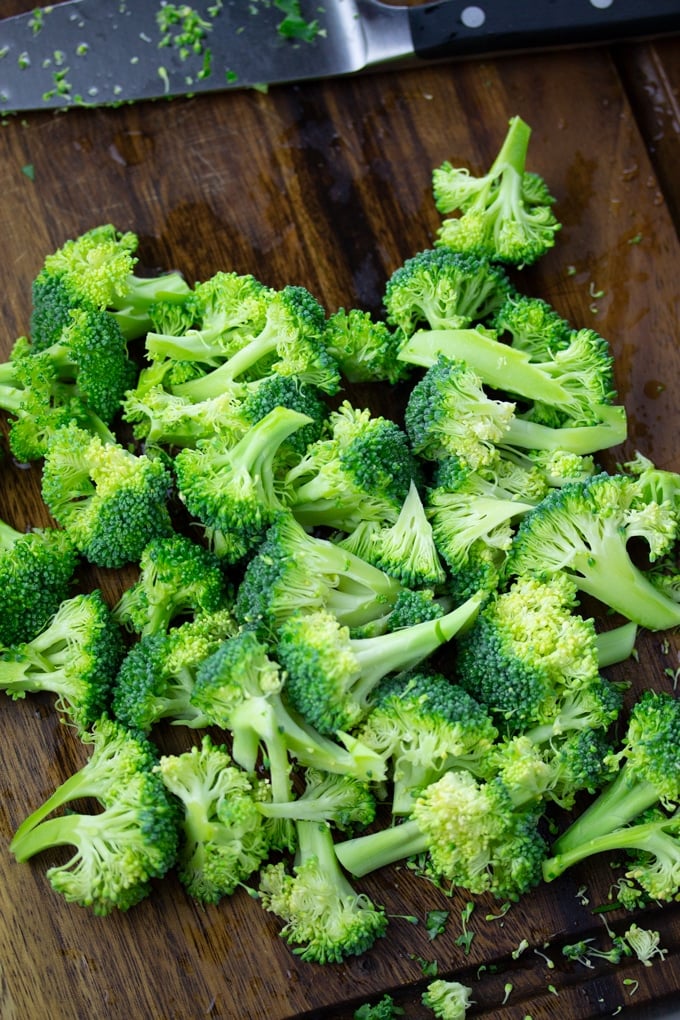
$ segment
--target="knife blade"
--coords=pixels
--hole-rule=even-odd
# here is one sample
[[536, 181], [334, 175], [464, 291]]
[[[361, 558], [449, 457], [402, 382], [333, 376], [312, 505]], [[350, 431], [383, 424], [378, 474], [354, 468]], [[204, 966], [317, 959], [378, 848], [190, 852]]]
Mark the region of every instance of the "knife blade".
[[77, 106], [101, 106], [345, 75], [395, 64], [599, 42], [680, 31], [680, 0], [534, 0], [529, 4], [508, 4], [506, 0], [438, 0], [417, 7], [393, 6], [374, 0], [299, 0], [302, 21], [317, 28], [309, 41], [287, 37], [282, 30], [282, 9], [272, 0], [205, 0], [195, 5], [172, 5], [159, 0], [70, 0], [0, 21], [0, 113]]

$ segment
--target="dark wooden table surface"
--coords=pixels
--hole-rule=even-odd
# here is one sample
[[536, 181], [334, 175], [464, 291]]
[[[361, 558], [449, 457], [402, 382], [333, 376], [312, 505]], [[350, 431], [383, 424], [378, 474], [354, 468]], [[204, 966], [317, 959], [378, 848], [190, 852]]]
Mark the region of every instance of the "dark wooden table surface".
[[[439, 220], [431, 196], [431, 170], [445, 159], [482, 170], [494, 155], [510, 115], [519, 114], [533, 127], [530, 166], [544, 176], [557, 199], [556, 212], [563, 225], [555, 248], [524, 277], [527, 290], [542, 295], [576, 325], [591, 325], [610, 340], [615, 353], [618, 391], [630, 415], [630, 438], [610, 463], [640, 451], [663, 466], [680, 471], [679, 241], [680, 207], [680, 40], [676, 38], [428, 66], [341, 80], [118, 108], [10, 118], [0, 130], [1, 357], [28, 327], [31, 282], [47, 253], [82, 231], [105, 221], [138, 233], [144, 265], [180, 269], [191, 282], [225, 269], [253, 273], [274, 287], [293, 282], [307, 286], [330, 312], [343, 305], [379, 311], [385, 280], [401, 261], [432, 243]], [[457, 942], [466, 893], [445, 896], [404, 869], [389, 869], [359, 883], [394, 915], [386, 938], [363, 957], [326, 969], [300, 962], [279, 938], [277, 922], [243, 892], [211, 909], [190, 902], [172, 876], [129, 914], [100, 919], [61, 901], [44, 880], [44, 862], [18, 866], [6, 847], [21, 818], [84, 760], [81, 745], [55, 717], [49, 698], [0, 703], [0, 1015], [4, 1020], [96, 1017], [165, 1020], [282, 1020], [293, 1017], [350, 1020], [358, 1004], [390, 991], [412, 1020], [431, 1015], [418, 1004], [427, 980], [420, 961], [436, 961], [439, 975], [470, 984], [475, 1005], [469, 1014], [507, 1020], [655, 1015], [655, 1008], [680, 1003], [680, 906], [649, 909], [634, 920], [657, 931], [669, 955], [649, 968], [629, 959], [617, 966], [599, 960], [591, 969], [564, 960], [560, 947], [585, 936], [607, 944], [607, 928], [622, 934], [632, 917], [619, 910], [602, 915], [613, 876], [605, 862], [594, 863], [527, 897], [499, 920], [487, 919], [499, 904], [479, 898], [467, 927], [475, 934], [467, 953]], [[40, 499], [39, 465], [21, 469], [6, 457], [1, 466], [0, 515], [19, 528], [49, 521]], [[639, 660], [624, 669], [636, 689], [646, 684], [669, 690], [679, 660], [676, 640], [642, 634]], [[431, 908], [451, 911], [447, 930], [431, 942], [422, 922]], [[110, 601], [131, 578], [103, 572], [96, 578]], [[392, 408], [389, 388], [364, 395], [382, 413]], [[3, 15], [30, 5], [4, 0]], [[515, 960], [512, 953], [524, 938], [529, 947]], [[400, 916], [416, 914], [418, 926]]]

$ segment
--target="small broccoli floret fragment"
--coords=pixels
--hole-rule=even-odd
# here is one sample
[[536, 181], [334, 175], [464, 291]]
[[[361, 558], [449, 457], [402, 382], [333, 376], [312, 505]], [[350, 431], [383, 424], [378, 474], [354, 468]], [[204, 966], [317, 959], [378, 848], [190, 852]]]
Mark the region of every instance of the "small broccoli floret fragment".
[[183, 303], [191, 290], [179, 273], [173, 272], [145, 279], [135, 274], [138, 237], [132, 232], [120, 232], [113, 225], [107, 224], [92, 229], [74, 239], [67, 240], [60, 248], [46, 257], [42, 268], [33, 283], [32, 294], [31, 335], [37, 350], [49, 346], [58, 340], [62, 329], [68, 322], [72, 308], [89, 308], [110, 312], [127, 339], [139, 337], [150, 328], [149, 307], [159, 301]]
[[392, 863], [418, 855], [427, 855], [426, 872], [436, 880], [445, 880], [474, 894], [490, 892], [498, 898], [516, 900], [540, 881], [542, 862], [547, 854], [547, 848], [537, 826], [538, 814], [535, 808], [516, 808], [502, 783], [479, 780], [466, 769], [451, 769], [426, 788], [415, 801], [411, 816], [399, 825], [337, 843], [336, 852], [341, 865], [353, 875], [359, 877]]
[[217, 367], [198, 377], [172, 387], [174, 393], [199, 401], [218, 395], [228, 382], [254, 380], [272, 373], [295, 377], [327, 394], [336, 394], [340, 385], [340, 373], [337, 364], [325, 346], [325, 312], [317, 300], [303, 287], [290, 285], [272, 293], [267, 302], [264, 326]]
[[515, 403], [490, 398], [485, 392], [479, 375], [466, 364], [440, 355], [411, 391], [405, 411], [405, 428], [413, 449], [419, 456], [429, 460], [456, 458], [465, 466], [476, 469], [491, 462], [496, 454], [496, 447], [506, 436], [515, 412]]
[[456, 252], [446, 246], [423, 251], [408, 259], [393, 272], [386, 285], [384, 299], [388, 322], [400, 330], [402, 337], [409, 337], [420, 327], [428, 326], [433, 329], [458, 329], [482, 322], [497, 310], [511, 290], [510, 282], [503, 268], [484, 257]]
[[226, 746], [215, 744], [209, 735], [204, 735], [200, 745], [179, 754], [161, 756], [157, 770], [166, 789], [179, 800], [181, 808], [180, 837], [177, 859], [177, 867], [180, 880], [192, 897], [202, 903], [216, 904], [224, 897], [230, 895], [258, 869], [269, 853], [270, 849], [263, 817], [258, 808], [258, 792], [255, 780], [232, 762]]
[[309, 722], [324, 734], [355, 727], [368, 713], [374, 688], [389, 673], [406, 671], [421, 663], [473, 621], [480, 607], [481, 596], [474, 596], [461, 606], [441, 617], [374, 637], [352, 639], [348, 628], [341, 626], [333, 615], [326, 610], [294, 613], [281, 625], [277, 650], [279, 660], [288, 673], [287, 694], [291, 703]]
[[305, 526], [326, 526], [349, 532], [364, 521], [394, 524], [412, 482], [420, 473], [404, 431], [393, 421], [353, 407], [348, 401], [344, 401], [329, 417], [329, 436], [311, 445], [304, 456], [284, 477], [284, 500], [297, 519]]
[[501, 341], [508, 341], [512, 347], [525, 351], [533, 362], [545, 362], [555, 358], [555, 353], [568, 347], [571, 339], [572, 327], [546, 300], [510, 291], [495, 312], [489, 324]]
[[235, 445], [231, 445], [221, 436], [201, 442], [195, 449], [185, 448], [177, 454], [174, 463], [180, 497], [193, 517], [203, 525], [205, 536], [215, 553], [226, 563], [236, 563], [257, 546], [283, 506], [280, 500], [275, 479], [275, 460], [279, 447], [293, 432], [311, 423], [309, 417], [283, 407], [276, 407], [251, 427]]
[[119, 567], [130, 562], [138, 562], [144, 548], [152, 538], [170, 533], [172, 529], [168, 507], [171, 478], [164, 463], [145, 455], [136, 455], [115, 442], [105, 442], [74, 425], [59, 429], [46, 453], [42, 477], [42, 495], [55, 520], [63, 527], [76, 549], [92, 563], [104, 567]]
[[[622, 829], [644, 812], [655, 807], [677, 808], [680, 797], [680, 740], [680, 701], [670, 693], [647, 690], [638, 698], [631, 711], [626, 732], [620, 750], [610, 756], [610, 763], [616, 767], [616, 775], [610, 783], [555, 842], [552, 849], [552, 860], [545, 866], [545, 878], [554, 878], [567, 868], [593, 853], [599, 852], [600, 840], [604, 849], [608, 849], [604, 842], [611, 837], [615, 839]], [[611, 842], [611, 849], [618, 845]]]
[[78, 561], [78, 556], [73, 544], [64, 531], [54, 528], [37, 528], [24, 533], [18, 531], [4, 520], [0, 520], [0, 645], [7, 646], [30, 640], [40, 631], [57, 610], [60, 604], [69, 596]]
[[345, 378], [350, 382], [386, 381], [394, 384], [405, 378], [410, 370], [409, 366], [396, 358], [401, 337], [384, 322], [373, 318], [369, 312], [357, 309], [346, 310], [341, 308], [327, 319], [325, 343]]
[[395, 1020], [399, 1017], [404, 1015], [404, 1010], [395, 1003], [393, 998], [389, 995], [384, 995], [379, 1001], [374, 1004], [365, 1003], [356, 1010], [353, 1015], [353, 1020]]
[[277, 453], [277, 463], [280, 467], [291, 466], [305, 453], [307, 447], [321, 438], [329, 415], [329, 408], [320, 391], [314, 386], [295, 377], [273, 373], [246, 385], [241, 406], [241, 414], [247, 426], [256, 424], [276, 407], [284, 407], [304, 415], [310, 419], [309, 423], [290, 435], [284, 442]]
[[362, 626], [389, 613], [402, 590], [400, 582], [369, 562], [329, 541], [309, 534], [290, 513], [281, 513], [267, 531], [265, 540], [247, 564], [237, 592], [234, 611], [240, 624], [256, 631], [263, 639], [274, 639], [282, 622], [296, 610], [325, 608], [332, 612], [343, 624], [352, 627]]
[[56, 707], [80, 731], [88, 729], [108, 707], [111, 688], [124, 654], [122, 634], [99, 589], [86, 594], [78, 594], [64, 601], [49, 622], [31, 641], [6, 647], [0, 660], [0, 687], [14, 699], [23, 698], [28, 693], [47, 691], [56, 695]]
[[454, 168], [448, 161], [433, 171], [433, 189], [436, 207], [443, 214], [457, 213], [461, 215], [444, 219], [438, 231], [438, 243], [459, 251], [471, 253], [519, 267], [532, 264], [555, 244], [555, 233], [561, 228], [552, 211], [554, 200], [541, 177], [525, 170], [531, 128], [519, 117], [510, 118], [508, 131], [500, 150], [486, 173], [474, 177], [467, 168]]
[[280, 935], [295, 947], [293, 951], [303, 960], [322, 964], [342, 962], [347, 956], [364, 954], [386, 931], [388, 920], [383, 909], [375, 905], [366, 894], [357, 893], [340, 867], [335, 855], [331, 831], [325, 823], [298, 821], [296, 825], [298, 836], [298, 846], [292, 875], [283, 863], [267, 865], [262, 871], [258, 895], [264, 908], [285, 922]]
[[205, 614], [171, 628], [167, 633], [161, 631], [141, 637], [127, 652], [115, 679], [112, 698], [112, 709], [115, 717], [126, 725], [147, 733], [162, 719], [168, 719], [174, 724], [198, 729], [207, 725], [205, 717], [191, 701], [199, 665], [217, 649], [225, 638], [234, 634], [236, 629], [230, 610], [223, 610], [212, 614]]
[[482, 777], [491, 774], [491, 751], [498, 734], [489, 713], [458, 685], [452, 683], [440, 673], [415, 671], [411, 673], [384, 679], [375, 690], [371, 712], [356, 733], [362, 742], [389, 760], [393, 790], [391, 810], [393, 815], [411, 814], [416, 796], [451, 767], [463, 767]]
[[230, 593], [219, 560], [214, 553], [185, 536], [178, 534], [168, 536], [152, 539], [144, 549], [141, 556], [139, 577], [132, 586], [124, 591], [114, 608], [115, 618], [128, 629], [142, 635], [165, 632], [178, 617], [194, 617], [229, 609]]
[[263, 800], [258, 803], [259, 810], [266, 818], [285, 818], [328, 823], [341, 830], [348, 830], [357, 826], [364, 827], [373, 822], [376, 811], [376, 802], [370, 784], [353, 776], [325, 772], [309, 768], [305, 772], [305, 783], [303, 791], [292, 799], [279, 803], [269, 800]]
[[[65, 780], [17, 829], [9, 848], [19, 862], [53, 847], [70, 844], [78, 849], [66, 864], [48, 868], [47, 876], [52, 886], [68, 900], [91, 908], [96, 915], [107, 915], [114, 909], [126, 910], [150, 893], [152, 879], [162, 877], [174, 863], [177, 849], [177, 810], [153, 770], [157, 760], [155, 748], [142, 736], [103, 715], [82, 739], [92, 749], [84, 766]], [[104, 809], [97, 814], [68, 813], [49, 818], [49, 814], [82, 798], [94, 798]]]
[[569, 575], [577, 587], [628, 619], [651, 630], [662, 630], [677, 626], [680, 621], [680, 606], [656, 587], [643, 569], [635, 565], [627, 544], [634, 537], [643, 539], [648, 547], [651, 561], [663, 556], [673, 543], [677, 532], [677, 512], [668, 504], [647, 500], [634, 479], [622, 474], [600, 473], [582, 482], [571, 483], [553, 491], [536, 507], [524, 516], [515, 535], [506, 566], [508, 576], [527, 574], [543, 579], [562, 572]]
[[439, 979], [429, 983], [421, 998], [423, 1005], [430, 1009], [439, 1020], [464, 1020], [468, 1010], [472, 1004], [472, 989], [458, 982]]
[[134, 437], [145, 442], [148, 447], [153, 445], [177, 448], [194, 447], [201, 441], [216, 435], [224, 436], [229, 443], [236, 443], [247, 427], [242, 418], [244, 387], [240, 384], [228, 384], [219, 395], [199, 402], [195, 402], [168, 391], [160, 384], [150, 385], [143, 378], [143, 369], [136, 388], [127, 392], [123, 402], [123, 418], [133, 426]]

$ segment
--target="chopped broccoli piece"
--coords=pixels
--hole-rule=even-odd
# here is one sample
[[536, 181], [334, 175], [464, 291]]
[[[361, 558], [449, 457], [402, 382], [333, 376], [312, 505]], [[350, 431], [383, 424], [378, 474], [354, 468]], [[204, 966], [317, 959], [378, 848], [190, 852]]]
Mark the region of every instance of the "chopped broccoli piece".
[[257, 804], [260, 811], [266, 818], [285, 818], [328, 823], [341, 830], [351, 829], [356, 826], [365, 827], [374, 820], [376, 812], [376, 801], [369, 782], [350, 775], [324, 772], [316, 769], [308, 768], [305, 772], [305, 784], [301, 794], [281, 803], [270, 800], [262, 800]]
[[45, 456], [42, 478], [42, 493], [44, 501], [57, 522], [63, 527], [76, 549], [93, 564], [104, 567], [119, 567], [130, 562], [139, 562], [143, 549], [153, 537], [169, 534], [172, 530], [168, 506], [171, 479], [165, 464], [146, 455], [135, 455], [118, 443], [106, 442], [75, 425], [58, 429]]
[[197, 403], [168, 391], [160, 384], [150, 385], [142, 379], [143, 371], [138, 386], [126, 393], [123, 403], [123, 418], [132, 425], [134, 437], [149, 446], [165, 446], [175, 448], [194, 447], [201, 441], [216, 435], [224, 436], [230, 444], [236, 443], [246, 429], [242, 414], [244, 387], [240, 384], [226, 384], [223, 393]]
[[305, 453], [307, 447], [321, 438], [329, 415], [329, 407], [317, 387], [294, 376], [272, 373], [247, 385], [244, 394], [241, 409], [242, 415], [248, 425], [253, 425], [264, 417], [278, 405], [305, 415], [310, 419], [309, 423], [289, 436], [284, 442], [277, 455], [277, 463], [282, 464], [282, 453], [287, 454], [290, 467]]
[[361, 382], [384, 381], [394, 384], [405, 378], [410, 371], [410, 367], [396, 358], [401, 337], [384, 322], [373, 318], [370, 313], [355, 308], [348, 311], [341, 308], [327, 319], [325, 344], [346, 379], [353, 383]]
[[399, 1017], [404, 1015], [404, 1010], [395, 1003], [391, 995], [384, 995], [380, 1000], [373, 1004], [365, 1003], [360, 1006], [353, 1014], [353, 1020], [395, 1020]]
[[50, 692], [56, 695], [56, 708], [81, 732], [89, 728], [108, 707], [112, 685], [124, 655], [123, 635], [98, 588], [89, 593], [74, 595], [63, 602], [43, 629], [30, 641], [6, 647], [0, 660], [0, 687], [14, 699], [23, 698], [27, 693]]
[[477, 595], [446, 615], [375, 637], [352, 639], [348, 628], [340, 625], [332, 613], [324, 610], [294, 613], [283, 622], [279, 631], [278, 658], [288, 673], [287, 695], [292, 705], [323, 734], [350, 729], [359, 723], [369, 711], [372, 693], [379, 682], [391, 672], [402, 672], [417, 666], [472, 622], [480, 607], [481, 597]]
[[283, 509], [275, 479], [275, 460], [278, 449], [288, 437], [312, 421], [307, 415], [282, 407], [276, 407], [245, 432], [235, 445], [230, 445], [222, 436], [203, 441], [194, 449], [188, 447], [179, 451], [174, 462], [180, 497], [193, 517], [203, 525], [205, 537], [217, 555], [226, 563], [236, 563], [256, 548], [279, 512]]
[[383, 909], [376, 906], [365, 893], [357, 893], [340, 867], [335, 855], [331, 831], [325, 823], [298, 821], [296, 825], [298, 836], [298, 847], [292, 874], [287, 871], [284, 863], [266, 865], [261, 874], [259, 896], [263, 907], [285, 921], [280, 936], [295, 947], [294, 951], [302, 960], [324, 964], [342, 962], [347, 956], [364, 954], [386, 931], [388, 920]]
[[204, 735], [200, 745], [178, 754], [161, 756], [156, 770], [166, 788], [181, 804], [180, 839], [177, 857], [177, 869], [180, 880], [192, 897], [202, 903], [216, 904], [224, 897], [230, 895], [256, 871], [269, 854], [270, 849], [263, 817], [258, 808], [257, 784], [253, 777], [234, 765], [225, 745], [215, 744], [209, 735]]
[[4, 520], [0, 520], [0, 645], [7, 646], [34, 638], [71, 593], [71, 586], [78, 563], [78, 555], [68, 535], [63, 531], [52, 527], [38, 528], [24, 533], [17, 530]]
[[526, 171], [526, 161], [531, 129], [519, 116], [510, 119], [506, 136], [498, 153], [486, 173], [474, 177], [467, 168], [454, 168], [448, 160], [433, 172], [433, 191], [437, 210], [443, 214], [460, 213], [443, 220], [438, 232], [438, 243], [456, 250], [483, 256], [521, 268], [534, 263], [555, 244], [555, 233], [561, 228], [552, 211], [554, 200], [541, 176]]
[[472, 1004], [472, 989], [458, 982], [442, 979], [438, 979], [429, 983], [421, 998], [423, 1005], [430, 1009], [439, 1020], [463, 1020]]
[[402, 338], [411, 336], [419, 327], [428, 326], [432, 329], [460, 329], [483, 322], [497, 310], [511, 290], [511, 284], [503, 268], [483, 256], [459, 253], [445, 246], [423, 251], [408, 259], [396, 269], [386, 284], [384, 299], [388, 322], [398, 329]]
[[128, 629], [142, 635], [166, 632], [176, 619], [215, 613], [230, 606], [230, 592], [219, 559], [212, 552], [186, 536], [175, 534], [152, 539], [141, 553], [139, 575], [134, 584], [123, 592], [114, 608], [115, 618]]
[[553, 360], [557, 352], [567, 348], [570, 342], [572, 329], [568, 321], [560, 316], [554, 308], [545, 300], [532, 296], [523, 295], [516, 292], [509, 292], [494, 314], [489, 324], [501, 341], [509, 340], [511, 346], [527, 353], [532, 362], [547, 362]]

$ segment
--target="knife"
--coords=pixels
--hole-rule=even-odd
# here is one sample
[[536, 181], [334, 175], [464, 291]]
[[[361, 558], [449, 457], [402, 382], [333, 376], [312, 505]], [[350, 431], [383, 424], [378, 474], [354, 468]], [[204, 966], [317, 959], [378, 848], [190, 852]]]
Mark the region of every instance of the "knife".
[[[0, 113], [77, 106], [100, 106], [339, 76], [405, 62], [475, 56], [651, 36], [680, 31], [680, 0], [475, 0], [439, 0], [415, 7], [393, 6], [374, 0], [300, 0], [298, 5], [270, 0], [205, 0], [196, 4], [169, 4], [159, 0], [71, 0], [0, 21]], [[282, 8], [299, 12], [299, 23], [308, 26], [307, 39], [290, 37], [284, 29]]]

